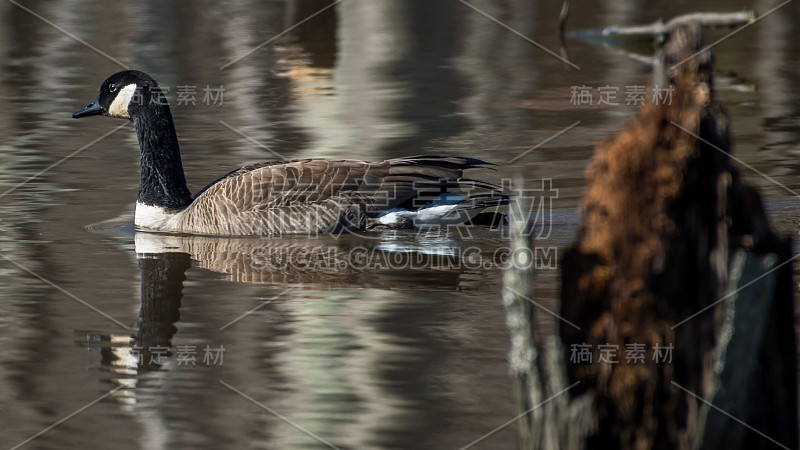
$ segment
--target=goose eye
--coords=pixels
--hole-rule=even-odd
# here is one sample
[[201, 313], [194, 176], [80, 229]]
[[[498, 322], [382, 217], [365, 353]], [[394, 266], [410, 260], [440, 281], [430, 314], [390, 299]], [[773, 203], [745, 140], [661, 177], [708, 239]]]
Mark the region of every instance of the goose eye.
[[113, 93], [114, 92], [117, 90], [117, 86], [113, 83], [109, 85], [109, 91]]

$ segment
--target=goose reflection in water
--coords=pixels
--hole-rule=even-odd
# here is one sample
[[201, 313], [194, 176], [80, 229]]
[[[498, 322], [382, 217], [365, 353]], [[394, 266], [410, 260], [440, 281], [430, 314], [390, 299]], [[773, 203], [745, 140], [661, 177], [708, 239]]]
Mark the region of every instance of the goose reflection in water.
[[180, 319], [180, 312], [183, 284], [186, 278], [185, 272], [192, 265], [189, 253], [172, 252], [155, 255], [137, 255], [141, 276], [141, 299], [138, 322], [135, 331], [131, 335], [87, 332], [78, 330], [76, 334], [84, 336], [89, 346], [100, 350], [102, 366], [107, 367], [112, 373], [123, 377], [115, 380], [119, 384], [133, 387], [137, 384], [128, 378], [138, 373], [159, 369], [163, 359], [173, 356], [171, 341], [177, 330], [176, 324]]
[[[497, 246], [487, 235], [499, 239], [499, 234], [485, 228], [473, 232], [488, 233], [475, 240], [467, 240], [457, 231], [431, 229], [418, 232], [393, 230], [369, 235], [308, 236], [288, 236], [278, 239], [213, 237], [135, 232], [134, 239], [137, 260], [141, 275], [141, 299], [138, 324], [131, 335], [78, 332], [92, 348], [99, 349], [102, 356], [101, 364], [113, 373], [114, 382], [134, 389], [137, 385], [137, 376], [147, 372], [161, 370], [176, 362], [179, 351], [171, 342], [179, 327], [181, 302], [187, 270], [194, 266], [217, 273], [228, 281], [250, 283], [284, 291], [272, 300], [287, 300], [298, 295], [281, 295], [290, 290], [307, 291], [326, 291], [349, 288], [400, 291], [459, 291], [465, 284], [478, 283], [477, 277], [464, 277], [471, 272], [485, 275], [486, 264], [461, 260], [468, 244], [478, 243], [484, 247], [468, 247], [472, 255], [484, 251], [489, 255]], [[204, 359], [203, 349], [199, 347], [193, 357], [198, 364]], [[270, 314], [268, 307], [259, 314]]]
[[[338, 420], [346, 420], [354, 448], [360, 448], [365, 435], [388, 421], [399, 421], [420, 430], [435, 426], [443, 415], [432, 407], [420, 412], [408, 404], [435, 404], [436, 393], [418, 379], [443, 357], [440, 340], [419, 329], [419, 323], [448, 302], [433, 303], [431, 297], [408, 295], [408, 291], [434, 290], [443, 292], [476, 289], [490, 272], [458, 265], [458, 256], [467, 244], [494, 246], [488, 230], [473, 241], [431, 231], [419, 234], [396, 232], [372, 235], [373, 239], [356, 236], [269, 239], [184, 236], [137, 232], [133, 237], [141, 281], [141, 300], [138, 324], [130, 334], [82, 333], [81, 343], [99, 352], [99, 377], [112, 386], [124, 386], [113, 394], [124, 412], [140, 423], [146, 435], [168, 442], [198, 420], [191, 410], [174, 410], [173, 405], [191, 403], [194, 411], [208, 411], [209, 420], [219, 420], [220, 411], [239, 410], [242, 399], [234, 393], [220, 397], [197, 395], [208, 389], [220, 389], [220, 379], [230, 383], [278, 410], [327, 436], [339, 434]], [[196, 286], [197, 268], [217, 272], [219, 281], [201, 285], [210, 289], [236, 281], [252, 287], [255, 296], [235, 299], [222, 297], [213, 305], [194, 302]], [[209, 365], [202, 361], [205, 344], [225, 347], [223, 365]], [[182, 345], [197, 345], [196, 367], [181, 366], [178, 357]], [[292, 429], [275, 426], [263, 429], [264, 439], [280, 442], [292, 436]], [[258, 366], [260, 377], [247, 384], [237, 375], [246, 366]], [[337, 421], [325, 421], [326, 411], [337, 411]], [[238, 318], [242, 319], [220, 332], [219, 327]], [[168, 349], [168, 353], [155, 354], [150, 348]], [[199, 325], [210, 322], [216, 325], [205, 329]], [[163, 365], [156, 362], [160, 355], [167, 361]], [[201, 436], [204, 429], [192, 430]]]

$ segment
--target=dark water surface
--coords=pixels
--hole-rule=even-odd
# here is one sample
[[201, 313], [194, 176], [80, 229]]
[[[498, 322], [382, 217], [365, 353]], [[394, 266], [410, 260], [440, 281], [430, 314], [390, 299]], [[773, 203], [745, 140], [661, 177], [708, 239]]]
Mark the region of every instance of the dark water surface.
[[[328, 0], [285, 1], [169, 2], [30, 1], [0, 4], [0, 380], [0, 442], [8, 449], [59, 423], [26, 444], [26, 448], [327, 448], [325, 441], [339, 448], [462, 448], [516, 416], [507, 363], [508, 337], [500, 295], [502, 249], [508, 244], [502, 232], [486, 230], [450, 234], [398, 232], [341, 237], [241, 239], [168, 236], [138, 233], [130, 226], [138, 182], [138, 148], [131, 124], [108, 118], [71, 119], [71, 114], [94, 98], [101, 80], [124, 66], [145, 70], [168, 88], [190, 188], [195, 191], [234, 167], [262, 160], [305, 157], [380, 159], [425, 153], [478, 157], [500, 165], [477, 175], [498, 183], [520, 174], [532, 188], [552, 179], [553, 213], [535, 244], [558, 255], [574, 235], [585, 168], [595, 143], [612, 134], [636, 112], [624, 103], [626, 86], [649, 84], [649, 67], [603, 49], [568, 40], [572, 68], [457, 0], [344, 0], [288, 32], [281, 33], [330, 4]], [[731, 114], [737, 153], [749, 182], [760, 187], [775, 225], [786, 234], [797, 232], [800, 180], [795, 159], [800, 148], [800, 46], [796, 22], [800, 7], [796, 1], [716, 46], [717, 69], [724, 74], [719, 95]], [[641, 23], [690, 11], [769, 10], [779, 2], [608, 2], [573, 5], [570, 29]], [[559, 2], [471, 0], [471, 4], [556, 53]], [[618, 86], [620, 106], [572, 106], [572, 86]], [[542, 269], [535, 283], [540, 304], [557, 311], [558, 270]], [[472, 448], [513, 448], [515, 431], [511, 424]], [[541, 313], [542, 332], [554, 332], [557, 324]], [[195, 105], [177, 101], [194, 86]], [[575, 123], [574, 127], [532, 151], [528, 150]], [[710, 42], [728, 33], [716, 30], [705, 37]]]

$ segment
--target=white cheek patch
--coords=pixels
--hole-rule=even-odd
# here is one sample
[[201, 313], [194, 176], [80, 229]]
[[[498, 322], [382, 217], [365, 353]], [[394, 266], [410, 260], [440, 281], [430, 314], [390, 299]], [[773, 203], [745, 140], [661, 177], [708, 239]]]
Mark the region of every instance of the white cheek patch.
[[121, 89], [109, 107], [109, 115], [114, 117], [129, 118], [128, 107], [137, 87], [136, 84], [129, 84]]

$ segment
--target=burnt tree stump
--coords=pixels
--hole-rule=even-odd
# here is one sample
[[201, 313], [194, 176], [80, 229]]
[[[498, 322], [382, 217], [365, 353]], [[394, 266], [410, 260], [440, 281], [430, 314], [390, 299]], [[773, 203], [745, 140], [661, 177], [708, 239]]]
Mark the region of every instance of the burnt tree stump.
[[[699, 25], [687, 25], [670, 34], [663, 50], [665, 77], [674, 89], [672, 103], [644, 105], [632, 125], [597, 147], [593, 163], [587, 171], [588, 187], [582, 203], [583, 215], [576, 241], [565, 254], [562, 263], [562, 315], [581, 329], [561, 325], [564, 361], [569, 361], [574, 345], [592, 345], [595, 357], [591, 363], [566, 362], [568, 383], [581, 381], [570, 393], [572, 400], [591, 397], [597, 425], [585, 440], [585, 448], [656, 449], [693, 448], [716, 449], [798, 447], [796, 355], [790, 241], [772, 233], [758, 193], [743, 183], [731, 160], [729, 118], [714, 97], [711, 54], [702, 50]], [[598, 346], [617, 345], [617, 363], [598, 362]], [[637, 345], [647, 348], [645, 361], [626, 361], [625, 350]], [[657, 358], [653, 349], [671, 348], [671, 360]]]
[[[644, 105], [633, 122], [615, 136], [597, 146], [593, 162], [587, 170], [587, 189], [581, 205], [583, 213], [575, 242], [566, 251], [562, 260], [561, 321], [559, 336], [536, 339], [531, 274], [512, 267], [506, 272], [503, 295], [512, 341], [510, 363], [518, 394], [520, 447], [530, 449], [729, 449], [798, 448], [797, 366], [790, 240], [772, 233], [758, 191], [744, 184], [731, 159], [729, 118], [714, 97], [711, 53], [702, 49], [700, 25], [688, 23], [669, 31], [655, 67], [654, 80], [674, 87], [672, 102]], [[512, 202], [510, 213], [514, 249], [525, 249], [523, 207]], [[578, 347], [590, 348], [591, 360], [574, 358]], [[644, 349], [644, 359], [628, 357], [629, 349]], [[602, 347], [618, 349], [613, 357], [600, 358]]]

